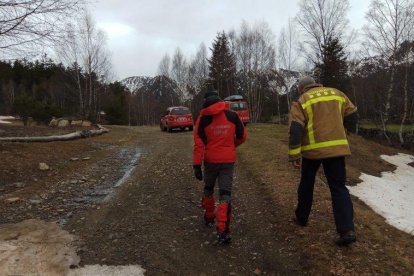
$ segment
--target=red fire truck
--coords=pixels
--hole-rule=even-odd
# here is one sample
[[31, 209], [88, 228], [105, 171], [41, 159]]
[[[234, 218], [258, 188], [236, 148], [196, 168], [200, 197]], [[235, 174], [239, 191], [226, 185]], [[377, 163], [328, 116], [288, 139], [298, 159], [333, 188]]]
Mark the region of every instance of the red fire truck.
[[224, 100], [226, 104], [226, 108], [235, 112], [238, 114], [241, 120], [244, 124], [245, 126], [250, 120], [250, 115], [247, 101], [240, 95], [233, 95], [224, 99]]

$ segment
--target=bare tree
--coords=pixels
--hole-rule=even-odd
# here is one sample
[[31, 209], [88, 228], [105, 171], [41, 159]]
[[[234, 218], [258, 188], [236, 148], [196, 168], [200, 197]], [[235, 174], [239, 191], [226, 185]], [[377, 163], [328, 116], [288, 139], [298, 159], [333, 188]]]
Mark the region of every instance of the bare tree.
[[106, 36], [101, 30], [97, 29], [94, 20], [88, 12], [84, 11], [82, 19], [78, 22], [77, 26], [68, 25], [66, 29], [66, 34], [65, 43], [58, 46], [57, 53], [63, 63], [74, 66], [72, 71], [79, 90], [80, 114], [84, 116], [93, 119], [97, 118], [100, 105], [100, 100], [99, 93], [101, 93], [99, 83], [105, 83], [110, 78], [111, 68], [110, 54], [106, 47]]
[[298, 34], [294, 24], [293, 24], [291, 19], [289, 19], [287, 27], [281, 30], [278, 42], [278, 59], [279, 67], [290, 71], [296, 69], [296, 65], [298, 60], [298, 54], [296, 50], [298, 46]]
[[[298, 34], [294, 24], [290, 18], [288, 24], [286, 28], [282, 28], [279, 38], [278, 43], [278, 62], [280, 67], [290, 72], [291, 71], [296, 69], [298, 58], [298, 54], [297, 50], [298, 46]], [[290, 108], [291, 98], [291, 94], [287, 92], [287, 101], [288, 109]]]
[[167, 54], [166, 53], [160, 62], [158, 68], [158, 75], [169, 77], [170, 75], [170, 69], [171, 59], [169, 55]]
[[195, 59], [197, 70], [197, 77], [199, 82], [201, 82], [207, 79], [208, 77], [209, 72], [208, 63], [207, 48], [204, 43], [200, 43], [199, 49], [196, 55]]
[[84, 6], [84, 0], [15, 0], [11, 1], [0, 1], [0, 50], [10, 52], [10, 50], [27, 50], [36, 45], [49, 41], [55, 41], [60, 38], [63, 28], [66, 24], [79, 9]]
[[323, 46], [333, 37], [338, 38], [342, 44], [345, 44], [345, 38], [347, 34], [348, 20], [346, 16], [350, 8], [349, 0], [302, 0], [299, 4], [300, 9], [296, 19], [306, 39], [301, 46], [308, 59], [315, 64], [321, 60], [323, 51]]
[[180, 48], [177, 48], [174, 55], [172, 60], [171, 75], [172, 79], [176, 82], [179, 88], [179, 96], [181, 101], [184, 102], [186, 99], [188, 95], [187, 94], [186, 84], [187, 72], [188, 68], [187, 63]]
[[382, 110], [380, 114], [384, 133], [389, 142], [391, 142], [386, 132], [386, 126], [388, 122], [390, 114], [392, 93], [394, 88], [394, 82], [396, 67], [396, 61], [395, 59], [398, 48], [404, 41], [407, 37], [408, 32], [412, 27], [413, 19], [414, 4], [413, 0], [373, 0], [371, 3], [370, 8], [366, 16], [368, 23], [368, 25], [364, 28], [368, 44], [375, 53], [380, 55], [389, 61], [390, 71], [390, 76], [389, 85], [385, 92], [385, 97]]
[[274, 45], [274, 35], [266, 22], [259, 23], [251, 27], [245, 22], [243, 22], [238, 36], [237, 36], [235, 48], [237, 69], [240, 73], [242, 86], [242, 89], [248, 98], [251, 109], [251, 117], [253, 122], [257, 122], [260, 118], [263, 108], [263, 91], [264, 93], [263, 84], [268, 85], [265, 80], [267, 79], [268, 71], [275, 68], [276, 52]]
[[80, 57], [81, 53], [80, 44], [78, 37], [78, 33], [76, 27], [72, 24], [68, 24], [66, 28], [65, 37], [62, 43], [58, 44], [56, 48], [56, 52], [60, 61], [64, 64], [71, 65], [73, 68], [69, 71], [73, 80], [76, 84], [78, 92], [79, 100], [79, 114], [84, 114], [84, 97], [82, 87], [82, 71]]
[[409, 111], [409, 101], [408, 97], [409, 91], [409, 72], [410, 62], [412, 62], [414, 58], [414, 54], [413, 52], [414, 48], [413, 46], [414, 42], [412, 40], [412, 28], [409, 28], [407, 35], [407, 39], [405, 43], [401, 46], [403, 53], [404, 80], [403, 89], [404, 93], [403, 98], [403, 112], [399, 132], [399, 137], [401, 145], [404, 145], [405, 141], [404, 136], [404, 129], [405, 123], [407, 119]]
[[189, 62], [188, 75], [188, 84], [193, 87], [195, 87], [195, 88], [198, 93], [200, 89], [203, 84], [208, 78], [209, 70], [207, 56], [207, 49], [204, 43], [201, 43], [197, 52], [194, 58]]

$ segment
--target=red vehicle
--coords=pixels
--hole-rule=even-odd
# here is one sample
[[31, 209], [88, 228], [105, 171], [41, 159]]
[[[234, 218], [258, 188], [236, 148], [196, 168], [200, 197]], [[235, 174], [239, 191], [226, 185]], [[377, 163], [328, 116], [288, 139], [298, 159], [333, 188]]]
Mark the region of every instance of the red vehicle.
[[235, 112], [238, 114], [240, 119], [243, 123], [245, 125], [250, 122], [250, 115], [247, 101], [240, 95], [233, 95], [224, 99], [224, 100], [226, 104], [226, 108]]
[[193, 117], [190, 111], [187, 107], [177, 106], [179, 107], [169, 107], [164, 113], [161, 118], [160, 125], [161, 130], [171, 132], [173, 128], [174, 129], [178, 128], [182, 130], [186, 130], [184, 129], [187, 128], [191, 131], [193, 130]]

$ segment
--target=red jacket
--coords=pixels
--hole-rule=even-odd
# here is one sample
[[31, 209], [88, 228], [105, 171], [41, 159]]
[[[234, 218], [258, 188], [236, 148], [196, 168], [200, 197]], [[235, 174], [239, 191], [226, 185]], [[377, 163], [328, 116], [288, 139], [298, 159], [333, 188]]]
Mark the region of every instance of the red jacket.
[[196, 123], [194, 133], [194, 144], [193, 165], [201, 165], [203, 160], [210, 163], [234, 163], [236, 160], [236, 146], [241, 145], [246, 139], [247, 133], [242, 122], [236, 113], [225, 108], [225, 103], [221, 101], [202, 109]]

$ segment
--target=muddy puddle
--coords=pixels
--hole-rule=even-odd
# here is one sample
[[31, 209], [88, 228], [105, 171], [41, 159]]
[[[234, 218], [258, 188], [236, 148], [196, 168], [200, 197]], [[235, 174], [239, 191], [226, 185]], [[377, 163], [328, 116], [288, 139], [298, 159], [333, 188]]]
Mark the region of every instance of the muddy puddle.
[[[84, 190], [78, 195], [66, 201], [64, 208], [78, 207], [80, 205], [87, 207], [93, 207], [98, 204], [109, 200], [116, 194], [116, 190], [125, 184], [133, 173], [143, 153], [141, 149], [133, 148], [123, 148], [115, 155], [105, 160], [98, 161], [94, 166], [93, 170], [101, 171], [103, 175], [101, 177], [94, 185]], [[64, 217], [59, 219], [59, 224], [64, 225], [71, 216], [72, 214], [70, 213]]]

